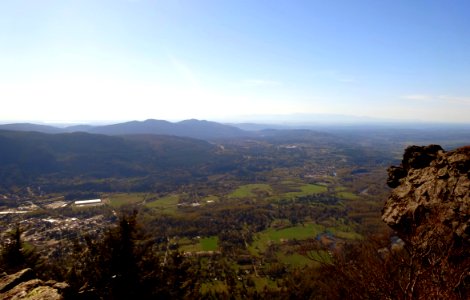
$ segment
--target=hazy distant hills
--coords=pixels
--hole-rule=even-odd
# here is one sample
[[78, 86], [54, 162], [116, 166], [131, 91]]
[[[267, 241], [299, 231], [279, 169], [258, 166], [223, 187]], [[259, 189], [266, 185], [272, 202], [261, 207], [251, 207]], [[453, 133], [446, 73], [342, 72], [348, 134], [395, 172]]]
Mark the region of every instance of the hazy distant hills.
[[60, 128], [47, 125], [43, 125], [28, 123], [15, 123], [11, 124], [4, 124], [0, 125], [0, 130], [22, 131], [33, 131], [45, 133], [52, 133], [50, 134], [56, 133], [67, 132], [64, 128]]
[[0, 125], [0, 130], [27, 131], [33, 131], [45, 133], [85, 132], [98, 134], [113, 135], [150, 134], [163, 135], [167, 135], [193, 138], [206, 140], [226, 138], [245, 137], [253, 135], [252, 132], [245, 131], [236, 127], [213, 122], [193, 119], [174, 123], [162, 120], [149, 119], [145, 121], [134, 121], [109, 125], [97, 126], [83, 125], [79, 125], [62, 128], [52, 126], [24, 123]]
[[194, 138], [207, 140], [210, 139], [231, 138], [245, 136], [249, 136], [250, 133], [235, 127], [214, 122], [191, 119], [175, 123], [161, 120], [157, 120], [135, 121], [111, 125], [96, 127], [90, 129], [89, 132], [111, 135], [136, 134], [152, 134], [169, 135]]

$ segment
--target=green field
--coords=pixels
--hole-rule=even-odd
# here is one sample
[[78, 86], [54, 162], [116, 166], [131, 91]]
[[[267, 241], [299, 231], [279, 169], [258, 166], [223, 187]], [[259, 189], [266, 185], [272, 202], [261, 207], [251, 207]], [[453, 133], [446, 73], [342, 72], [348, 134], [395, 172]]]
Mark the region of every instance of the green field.
[[111, 194], [109, 197], [110, 205], [115, 208], [118, 208], [124, 205], [133, 204], [140, 203], [138, 202], [143, 202], [147, 194], [143, 193], [117, 193], [115, 194]]
[[279, 230], [272, 228], [270, 228], [256, 234], [254, 242], [252, 243], [251, 250], [257, 252], [259, 251], [264, 252], [268, 246], [272, 243], [279, 243], [283, 240], [291, 240], [293, 239], [302, 240], [310, 238], [315, 238], [317, 235], [325, 230], [324, 226], [316, 224], [306, 224], [305, 226], [301, 225], [280, 229]]
[[282, 195], [283, 197], [292, 199], [298, 197], [310, 195], [315, 194], [323, 193], [327, 191], [327, 187], [322, 185], [312, 184], [307, 184], [299, 186], [295, 189], [299, 191], [289, 192]]
[[340, 198], [348, 200], [357, 200], [361, 198], [355, 194], [351, 192], [343, 191], [339, 192], [337, 192], [337, 196]]
[[198, 242], [196, 243], [189, 243], [185, 240], [180, 241], [180, 244], [183, 244], [180, 248], [181, 251], [186, 252], [210, 251], [214, 251], [218, 250], [218, 237], [216, 236], [212, 236], [210, 237], [200, 238]]
[[322, 193], [327, 192], [327, 187], [323, 185], [315, 184], [304, 184], [293, 181], [283, 181], [279, 186], [275, 186], [274, 191], [270, 184], [252, 184], [242, 185], [229, 194], [228, 193], [228, 198], [235, 198], [239, 199], [244, 198], [254, 198], [258, 197], [263, 196], [267, 197], [272, 200], [293, 199], [298, 197]]
[[170, 214], [172, 214], [176, 213], [179, 200], [179, 196], [172, 194], [174, 195], [169, 195], [158, 199], [151, 202], [148, 202], [145, 204], [147, 207], [157, 209], [163, 213]]
[[201, 238], [199, 242], [203, 251], [214, 251], [218, 249], [218, 237], [216, 236], [211, 237]]
[[247, 184], [249, 185], [244, 185], [240, 186], [234, 191], [227, 196], [230, 198], [243, 198], [256, 197], [260, 195], [261, 194], [268, 195], [272, 195], [272, 189], [270, 185], [266, 184]]

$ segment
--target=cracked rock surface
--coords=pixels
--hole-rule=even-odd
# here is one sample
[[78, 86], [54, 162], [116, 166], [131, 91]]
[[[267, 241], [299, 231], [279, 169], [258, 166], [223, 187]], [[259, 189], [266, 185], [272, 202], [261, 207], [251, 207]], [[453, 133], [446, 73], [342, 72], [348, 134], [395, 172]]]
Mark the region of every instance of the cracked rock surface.
[[[419, 231], [422, 236], [418, 240], [424, 243], [427, 235], [432, 237], [434, 228], [445, 228], [445, 231], [452, 232], [456, 243], [461, 245], [470, 243], [470, 146], [463, 147], [455, 150], [446, 152], [438, 145], [408, 147], [405, 151], [403, 160], [400, 166], [396, 166], [388, 168], [389, 176], [387, 184], [394, 189], [385, 204], [382, 213], [382, 220], [393, 228], [402, 239], [408, 242], [417, 242], [411, 239], [419, 227], [423, 227]], [[436, 227], [428, 225], [433, 223]]]

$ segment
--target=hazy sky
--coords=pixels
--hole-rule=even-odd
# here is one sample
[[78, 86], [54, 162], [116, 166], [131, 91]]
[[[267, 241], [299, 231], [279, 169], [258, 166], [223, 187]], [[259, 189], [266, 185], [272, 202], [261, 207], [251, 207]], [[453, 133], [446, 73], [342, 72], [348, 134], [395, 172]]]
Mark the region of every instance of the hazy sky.
[[47, 121], [127, 120], [152, 118], [175, 120], [190, 118], [217, 120], [247, 119], [252, 115], [319, 114], [335, 114], [447, 122], [470, 122], [470, 0], [380, 0], [309, 1], [203, 0], [0, 0], [0, 121], [36, 120]]

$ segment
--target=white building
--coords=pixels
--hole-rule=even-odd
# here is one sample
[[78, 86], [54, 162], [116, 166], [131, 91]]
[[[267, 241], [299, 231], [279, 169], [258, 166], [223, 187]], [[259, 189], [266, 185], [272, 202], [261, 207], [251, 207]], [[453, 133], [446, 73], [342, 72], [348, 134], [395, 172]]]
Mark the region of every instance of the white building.
[[84, 206], [93, 206], [102, 205], [103, 203], [101, 199], [93, 199], [89, 200], [85, 200], [75, 201], [74, 204], [79, 207]]

